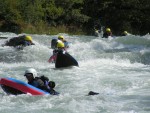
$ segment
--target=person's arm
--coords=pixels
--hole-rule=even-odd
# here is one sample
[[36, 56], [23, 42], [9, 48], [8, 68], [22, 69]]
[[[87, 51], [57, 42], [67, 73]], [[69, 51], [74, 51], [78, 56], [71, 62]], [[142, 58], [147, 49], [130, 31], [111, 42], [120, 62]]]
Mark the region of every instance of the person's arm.
[[29, 42], [25, 41], [24, 40], [23, 46], [29, 46]]
[[48, 88], [41, 79], [37, 77], [36, 80], [36, 81], [38, 84], [37, 88], [41, 89], [42, 90], [46, 91], [50, 93], [50, 89], [48, 89]]
[[31, 42], [31, 45], [35, 45], [35, 43]]
[[48, 61], [49, 63], [54, 62], [55, 62], [57, 54], [53, 54], [49, 59]]
[[53, 89], [50, 89], [50, 92], [48, 92], [52, 95], [57, 95], [60, 94]]

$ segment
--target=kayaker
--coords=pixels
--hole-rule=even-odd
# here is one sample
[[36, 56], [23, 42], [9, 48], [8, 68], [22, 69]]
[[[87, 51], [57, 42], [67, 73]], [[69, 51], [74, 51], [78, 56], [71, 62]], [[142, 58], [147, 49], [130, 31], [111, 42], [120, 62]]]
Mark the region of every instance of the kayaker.
[[130, 34], [126, 31], [125, 30], [122, 34], [122, 36], [126, 36]]
[[107, 37], [112, 36], [112, 33], [110, 28], [106, 28], [105, 32], [104, 33], [102, 38], [109, 38]]
[[68, 41], [63, 37], [65, 36], [58, 36], [58, 40], [60, 40], [64, 43], [64, 47], [67, 48], [69, 47]]
[[63, 42], [59, 40], [57, 42], [57, 48], [53, 50], [53, 55], [49, 58], [48, 62], [51, 63], [51, 62], [54, 63], [56, 61], [57, 53], [61, 51], [64, 52], [65, 52], [65, 47]]
[[48, 92], [53, 95], [58, 95], [59, 93], [54, 90], [55, 84], [55, 82], [51, 81], [49, 81], [49, 79], [47, 77], [43, 76], [38, 77], [37, 75], [37, 71], [33, 68], [30, 68], [26, 70], [24, 75], [27, 79], [28, 80], [28, 84], [29, 84], [40, 89]]
[[22, 44], [24, 46], [26, 46], [35, 45], [32, 40], [32, 37], [30, 36], [25, 36], [24, 41]]

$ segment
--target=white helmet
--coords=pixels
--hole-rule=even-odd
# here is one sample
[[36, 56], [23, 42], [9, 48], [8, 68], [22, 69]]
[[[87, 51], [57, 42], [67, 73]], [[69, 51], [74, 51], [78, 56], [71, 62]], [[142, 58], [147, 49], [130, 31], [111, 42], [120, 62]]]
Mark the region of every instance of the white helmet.
[[34, 74], [33, 75], [35, 78], [37, 76], [37, 72], [34, 68], [30, 68], [25, 71], [25, 75], [28, 73]]

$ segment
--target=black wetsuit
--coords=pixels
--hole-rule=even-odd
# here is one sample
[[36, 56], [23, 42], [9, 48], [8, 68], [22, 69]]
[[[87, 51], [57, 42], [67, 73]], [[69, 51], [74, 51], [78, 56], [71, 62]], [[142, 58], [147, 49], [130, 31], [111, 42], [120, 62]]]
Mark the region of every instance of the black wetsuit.
[[35, 45], [35, 44], [28, 41], [23, 41], [21, 45], [24, 46], [26, 46]]
[[112, 33], [108, 33], [106, 32], [104, 33], [102, 38], [109, 38], [107, 37], [112, 36]]

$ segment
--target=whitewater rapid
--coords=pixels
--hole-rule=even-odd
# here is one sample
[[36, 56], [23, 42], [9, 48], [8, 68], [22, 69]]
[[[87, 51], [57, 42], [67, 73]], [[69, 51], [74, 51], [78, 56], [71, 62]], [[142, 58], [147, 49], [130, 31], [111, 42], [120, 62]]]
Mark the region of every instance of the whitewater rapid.
[[[29, 95], [9, 96], [4, 93], [2, 89], [0, 89], [0, 113], [58, 113], [149, 113], [150, 111], [150, 67], [150, 35], [148, 34], [144, 36], [137, 36], [133, 35], [106, 39], [100, 37], [71, 35], [63, 34], [70, 43], [70, 47], [67, 51], [79, 62], [79, 67], [68, 68], [64, 69], [55, 69], [54, 64], [47, 62], [53, 51], [50, 46], [52, 37], [57, 39], [58, 35], [41, 35], [29, 34], [33, 37], [34, 43], [37, 45], [27, 47], [22, 50], [18, 50], [12, 47], [4, 46], [0, 46], [0, 77], [12, 77], [21, 80], [26, 81], [24, 76], [24, 72], [27, 68], [32, 67], [36, 69], [38, 73], [47, 76], [51, 80], [56, 81], [56, 86], [55, 90], [61, 93], [59, 96], [33, 96]], [[18, 35], [11, 33], [0, 33], [0, 36], [8, 37], [8, 39], [0, 39], [0, 45], [2, 45], [8, 40], [13, 37]], [[89, 91], [94, 91], [99, 93], [99, 95], [93, 96], [87, 96]]]

